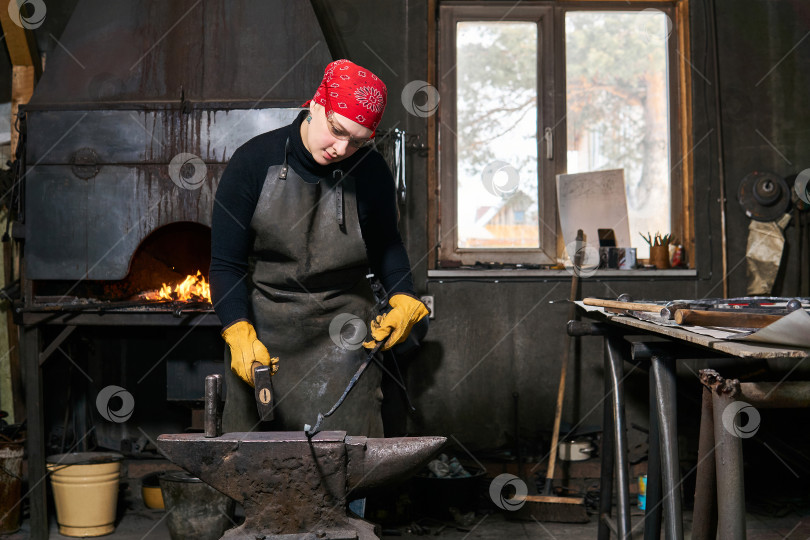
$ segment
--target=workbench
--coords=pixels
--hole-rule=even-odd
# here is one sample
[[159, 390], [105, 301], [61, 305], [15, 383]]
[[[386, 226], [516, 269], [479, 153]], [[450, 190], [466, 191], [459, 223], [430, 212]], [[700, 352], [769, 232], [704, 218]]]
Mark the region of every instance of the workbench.
[[[744, 361], [778, 360], [787, 362], [791, 372], [810, 356], [810, 350], [790, 347], [761, 345], [723, 340], [672, 326], [662, 326], [628, 316], [599, 312], [588, 312], [587, 316], [603, 321], [596, 324], [569, 322], [569, 335], [600, 335], [604, 337], [605, 397], [603, 432], [599, 540], [608, 540], [612, 532], [620, 538], [629, 538], [631, 531], [630, 511], [628, 449], [623, 387], [625, 362], [649, 362], [650, 416], [647, 503], [644, 525], [644, 539], [655, 539], [660, 537], [662, 509], [666, 516], [665, 537], [669, 540], [683, 540], [683, 527], [677, 433], [676, 362], [682, 359], [740, 358]], [[714, 452], [706, 452], [703, 431], [714, 427], [701, 426], [701, 442], [705, 450], [699, 456], [698, 475], [721, 475], [730, 465], [736, 469], [731, 473], [740, 477], [729, 485], [717, 483], [720, 508], [719, 527], [721, 531], [739, 531], [742, 524], [742, 535], [734, 538], [744, 538], [744, 506], [741, 449], [738, 438], [735, 444], [724, 444], [715, 436]], [[694, 518], [693, 538], [703, 537], [695, 528], [711, 526], [711, 516], [703, 514]], [[617, 499], [617, 515], [615, 520], [611, 519], [614, 467]], [[697, 488], [705, 491], [695, 497], [709, 497], [708, 489], [714, 489], [715, 485], [705, 483]], [[641, 341], [628, 342], [627, 335], [642, 336]], [[643, 335], [653, 338], [644, 342]], [[713, 453], [715, 460], [707, 459]]]

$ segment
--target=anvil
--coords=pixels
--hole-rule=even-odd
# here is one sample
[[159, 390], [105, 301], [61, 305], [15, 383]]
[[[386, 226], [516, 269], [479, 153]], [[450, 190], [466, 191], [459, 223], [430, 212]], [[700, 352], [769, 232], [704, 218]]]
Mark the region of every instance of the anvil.
[[227, 433], [217, 437], [207, 437], [203, 434], [166, 434], [158, 437], [158, 447], [167, 458], [216, 489], [241, 503], [245, 512], [245, 522], [240, 526], [226, 531], [222, 538], [230, 540], [288, 540], [343, 539], [372, 540], [378, 538], [370, 523], [347, 516], [346, 501], [363, 496], [370, 489], [407, 478], [428, 462], [447, 440], [443, 437], [373, 438], [346, 435], [343, 431], [320, 432], [310, 439], [302, 432], [261, 432]]

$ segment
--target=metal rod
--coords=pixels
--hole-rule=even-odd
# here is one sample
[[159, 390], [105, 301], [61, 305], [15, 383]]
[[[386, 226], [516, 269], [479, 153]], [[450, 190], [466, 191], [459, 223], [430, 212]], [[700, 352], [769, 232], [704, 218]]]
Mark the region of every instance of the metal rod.
[[810, 382], [783, 382], [779, 383], [767, 382], [740, 383], [740, 400], [748, 403], [757, 408], [805, 408], [810, 407]]
[[717, 499], [716, 472], [714, 452], [714, 422], [711, 390], [703, 387], [702, 402], [696, 481], [692, 533], [692, 540], [715, 540], [717, 532]]
[[623, 358], [621, 352], [622, 338], [618, 336], [607, 336], [606, 341], [606, 351], [607, 355], [605, 376], [610, 378], [610, 382], [613, 389], [611, 397], [612, 412], [615, 438], [614, 442], [615, 452], [615, 469], [617, 488], [617, 527], [620, 539], [625, 539], [629, 537], [631, 527], [629, 493], [629, 465], [627, 459], [628, 444], [627, 439], [623, 387]]
[[611, 530], [615, 531], [615, 524], [611, 527], [612, 520], [610, 519], [612, 508], [613, 482], [613, 473], [615, 456], [614, 441], [614, 429], [612, 408], [607, 399], [615, 391], [611, 382], [608, 356], [606, 339], [605, 341], [604, 364], [604, 392], [605, 400], [603, 406], [603, 427], [601, 455], [599, 524], [598, 529], [598, 540], [610, 540]]
[[[715, 457], [717, 480], [718, 531], [720, 538], [732, 538], [736, 540], [746, 540], [745, 519], [745, 503], [744, 490], [742, 444], [742, 439], [726, 429], [723, 423], [723, 411], [736, 400], [733, 393], [719, 387], [712, 391], [715, 450]], [[736, 382], [739, 386], [738, 381], [726, 381], [732, 385]]]
[[662, 461], [663, 497], [663, 505], [666, 517], [666, 540], [683, 540], [682, 509], [680, 491], [680, 481], [677, 433], [677, 409], [675, 363], [674, 359], [661, 356], [652, 356], [651, 365], [656, 387], [656, 396], [660, 434], [660, 441]]
[[219, 374], [212, 374], [205, 377], [205, 399], [204, 424], [205, 436], [210, 438], [221, 436], [221, 421], [220, 410], [221, 382], [222, 376]]
[[644, 522], [644, 540], [660, 540], [662, 511], [661, 502], [662, 493], [661, 464], [660, 429], [658, 417], [657, 394], [655, 379], [651, 368], [649, 374], [649, 432], [648, 436], [649, 446], [646, 500], [646, 506]]

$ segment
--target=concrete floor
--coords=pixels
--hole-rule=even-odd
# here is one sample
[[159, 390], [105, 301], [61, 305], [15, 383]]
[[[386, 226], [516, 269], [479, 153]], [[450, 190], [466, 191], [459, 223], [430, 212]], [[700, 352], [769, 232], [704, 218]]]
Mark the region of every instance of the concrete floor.
[[[492, 540], [515, 539], [596, 539], [598, 524], [594, 515], [588, 524], [572, 524], [528, 522], [507, 520], [505, 514], [490, 512], [488, 504], [482, 504], [477, 507], [486, 511], [474, 515], [467, 527], [458, 527], [452, 522], [442, 522], [428, 518], [419, 520], [417, 524], [427, 529], [427, 535], [451, 540], [470, 539]], [[153, 510], [145, 508], [140, 489], [140, 477], [157, 468], [166, 468], [166, 462], [156, 461], [128, 465], [130, 476], [122, 484], [121, 497], [118, 503], [119, 519], [114, 533], [105, 537], [114, 540], [172, 540], [166, 521], [167, 512], [161, 510]], [[806, 497], [789, 499], [758, 492], [757, 500], [749, 502], [749, 510], [756, 509], [757, 513], [749, 512], [746, 517], [748, 540], [792, 539], [810, 540], [810, 506]], [[387, 540], [395, 538], [424, 538], [406, 524], [384, 529], [383, 538]], [[633, 540], [642, 538], [643, 512], [632, 506]], [[2, 540], [28, 540], [30, 528], [28, 520], [24, 520], [19, 532], [5, 536]], [[55, 516], [52, 511], [50, 525], [50, 539], [70, 538], [59, 534]], [[684, 515], [685, 539], [691, 538], [692, 513], [688, 510]], [[386, 497], [377, 497], [376, 502], [384, 508]], [[402, 488], [396, 488], [394, 492], [398, 497]], [[774, 517], [768, 514], [786, 514], [782, 517]], [[442, 497], [437, 505], [447, 501]], [[242, 513], [237, 509], [237, 515]]]
[[[597, 535], [597, 523], [593, 515], [589, 524], [568, 524], [508, 521], [502, 514], [476, 515], [474, 524], [467, 528], [457, 528], [451, 525], [446, 527], [436, 536], [440, 523], [429, 520], [420, 521], [422, 525], [430, 529], [428, 536], [444, 538], [448, 540], [474, 539], [483, 540], [528, 539], [595, 539]], [[747, 514], [747, 535], [749, 540], [793, 539], [810, 540], [810, 509], [778, 518]], [[105, 537], [112, 540], [171, 540], [165, 517], [167, 512], [141, 508], [129, 508], [117, 525], [114, 533]], [[383, 535], [384, 539], [402, 538], [407, 539], [424, 538], [424, 535], [416, 535], [405, 525]], [[19, 532], [5, 536], [3, 540], [27, 540], [29, 536], [29, 524], [25, 520]], [[634, 530], [633, 539], [642, 539], [642, 513], [634, 510], [633, 521]], [[691, 512], [686, 512], [684, 517], [685, 539], [691, 538]], [[50, 539], [71, 539], [59, 534], [56, 521], [52, 518]]]

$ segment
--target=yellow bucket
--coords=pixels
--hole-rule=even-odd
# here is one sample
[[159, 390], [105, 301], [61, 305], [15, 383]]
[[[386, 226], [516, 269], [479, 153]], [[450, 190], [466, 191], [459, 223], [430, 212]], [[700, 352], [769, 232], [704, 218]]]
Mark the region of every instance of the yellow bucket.
[[54, 455], [47, 458], [47, 467], [50, 472], [60, 534], [75, 537], [99, 536], [112, 533], [114, 529], [122, 455], [108, 452], [86, 452]]

